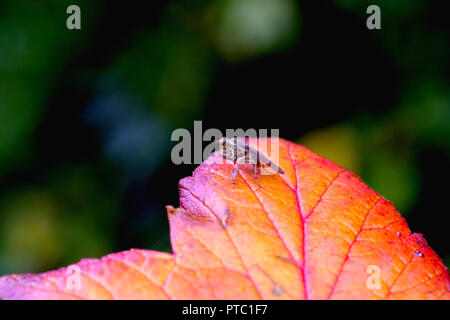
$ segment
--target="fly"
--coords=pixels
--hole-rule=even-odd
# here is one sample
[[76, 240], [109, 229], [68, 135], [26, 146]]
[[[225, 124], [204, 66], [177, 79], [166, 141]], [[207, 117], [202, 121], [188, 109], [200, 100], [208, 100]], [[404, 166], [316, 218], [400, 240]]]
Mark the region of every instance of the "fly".
[[[250, 163], [254, 165], [254, 177], [255, 181], [260, 188], [262, 188], [257, 179], [257, 170], [261, 167], [261, 163], [266, 165], [272, 168], [276, 173], [284, 174], [284, 170], [283, 170], [275, 164], [269, 159], [248, 144], [245, 139], [239, 139], [236, 137], [231, 138], [222, 138], [219, 140], [220, 148], [220, 155], [225, 159], [231, 160], [235, 164]], [[233, 184], [235, 184], [239, 170], [237, 166], [236, 169], [233, 173], [231, 177]]]

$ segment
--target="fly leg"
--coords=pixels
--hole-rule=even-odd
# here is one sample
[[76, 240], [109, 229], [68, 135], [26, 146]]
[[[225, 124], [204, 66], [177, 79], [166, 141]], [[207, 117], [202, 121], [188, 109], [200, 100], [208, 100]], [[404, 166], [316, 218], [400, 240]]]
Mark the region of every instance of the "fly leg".
[[256, 183], [259, 187], [259, 188], [263, 188], [262, 187], [259, 183], [257, 179], [257, 170], [258, 170], [260, 166], [260, 162], [258, 160], [254, 165], [254, 179]]
[[234, 185], [236, 182], [237, 176], [239, 172], [238, 164], [237, 166], [236, 164], [236, 168], [235, 170], [232, 174], [231, 176], [232, 184]]
[[234, 185], [236, 182], [237, 176], [239, 172], [238, 164], [237, 149], [235, 149], [233, 155], [233, 162], [236, 167], [234, 172], [233, 172], [231, 176], [232, 184]]
[[236, 182], [238, 173], [239, 173], [239, 169], [236, 169], [232, 174], [231, 178], [233, 186]]

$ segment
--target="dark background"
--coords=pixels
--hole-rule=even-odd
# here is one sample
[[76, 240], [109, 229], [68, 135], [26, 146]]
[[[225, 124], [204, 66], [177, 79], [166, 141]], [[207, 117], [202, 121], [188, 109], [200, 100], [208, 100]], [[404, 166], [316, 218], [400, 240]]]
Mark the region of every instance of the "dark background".
[[[447, 199], [450, 153], [449, 18], [440, 1], [421, 0], [383, 1], [347, 0], [322, 1], [266, 0], [176, 1], [40, 1], [13, 0], [0, 3], [0, 274], [45, 271], [75, 262], [84, 257], [96, 257], [133, 247], [170, 251], [169, 230], [164, 205], [178, 205], [177, 183], [180, 179], [191, 174], [196, 165], [174, 165], [171, 161], [171, 132], [178, 127], [192, 131], [194, 120], [203, 120], [203, 129], [279, 128], [281, 137], [302, 144], [358, 174], [370, 186], [393, 203], [407, 220], [412, 231], [422, 233], [446, 264], [450, 264]], [[382, 30], [368, 30], [366, 9], [371, 3], [381, 6]], [[72, 3], [81, 7], [81, 30], [68, 30], [66, 9]]]

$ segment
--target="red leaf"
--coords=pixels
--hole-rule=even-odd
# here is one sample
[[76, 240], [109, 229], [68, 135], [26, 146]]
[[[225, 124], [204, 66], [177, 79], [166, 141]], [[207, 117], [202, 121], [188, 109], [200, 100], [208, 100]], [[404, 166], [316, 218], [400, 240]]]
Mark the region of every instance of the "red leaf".
[[301, 146], [281, 140], [280, 165], [286, 173], [258, 177], [261, 188], [254, 182], [252, 169], [242, 166], [236, 184], [232, 184], [230, 177], [235, 168], [230, 164], [225, 165], [202, 163], [191, 176], [180, 181], [180, 209], [168, 207], [173, 255], [145, 250], [132, 250], [109, 255], [100, 259], [85, 259], [74, 266], [36, 275], [11, 275], [0, 278], [0, 299], [68, 299], [72, 298], [95, 299], [258, 299], [450, 299], [450, 282], [447, 269], [420, 234], [411, 234], [406, 222], [390, 203], [368, 187], [355, 175]]

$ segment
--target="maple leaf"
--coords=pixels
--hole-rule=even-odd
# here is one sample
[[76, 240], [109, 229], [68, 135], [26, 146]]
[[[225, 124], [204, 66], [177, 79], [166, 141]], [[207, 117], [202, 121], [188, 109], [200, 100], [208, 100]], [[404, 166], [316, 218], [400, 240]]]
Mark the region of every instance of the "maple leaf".
[[[5, 299], [278, 299], [450, 299], [450, 281], [447, 269], [437, 255], [429, 246], [421, 234], [412, 234], [405, 220], [391, 203], [371, 189], [354, 174], [299, 145], [280, 139], [280, 166], [286, 173], [258, 177], [261, 189], [253, 178], [253, 169], [242, 167], [234, 186], [230, 178], [235, 169], [231, 164], [216, 164], [206, 161], [195, 170], [192, 176], [180, 180], [180, 208], [167, 207], [170, 225], [173, 254], [136, 249], [108, 255], [100, 259], [85, 259], [74, 265], [40, 274], [8, 275], [0, 278], [0, 298]], [[257, 149], [257, 141], [252, 139], [251, 144]]]

